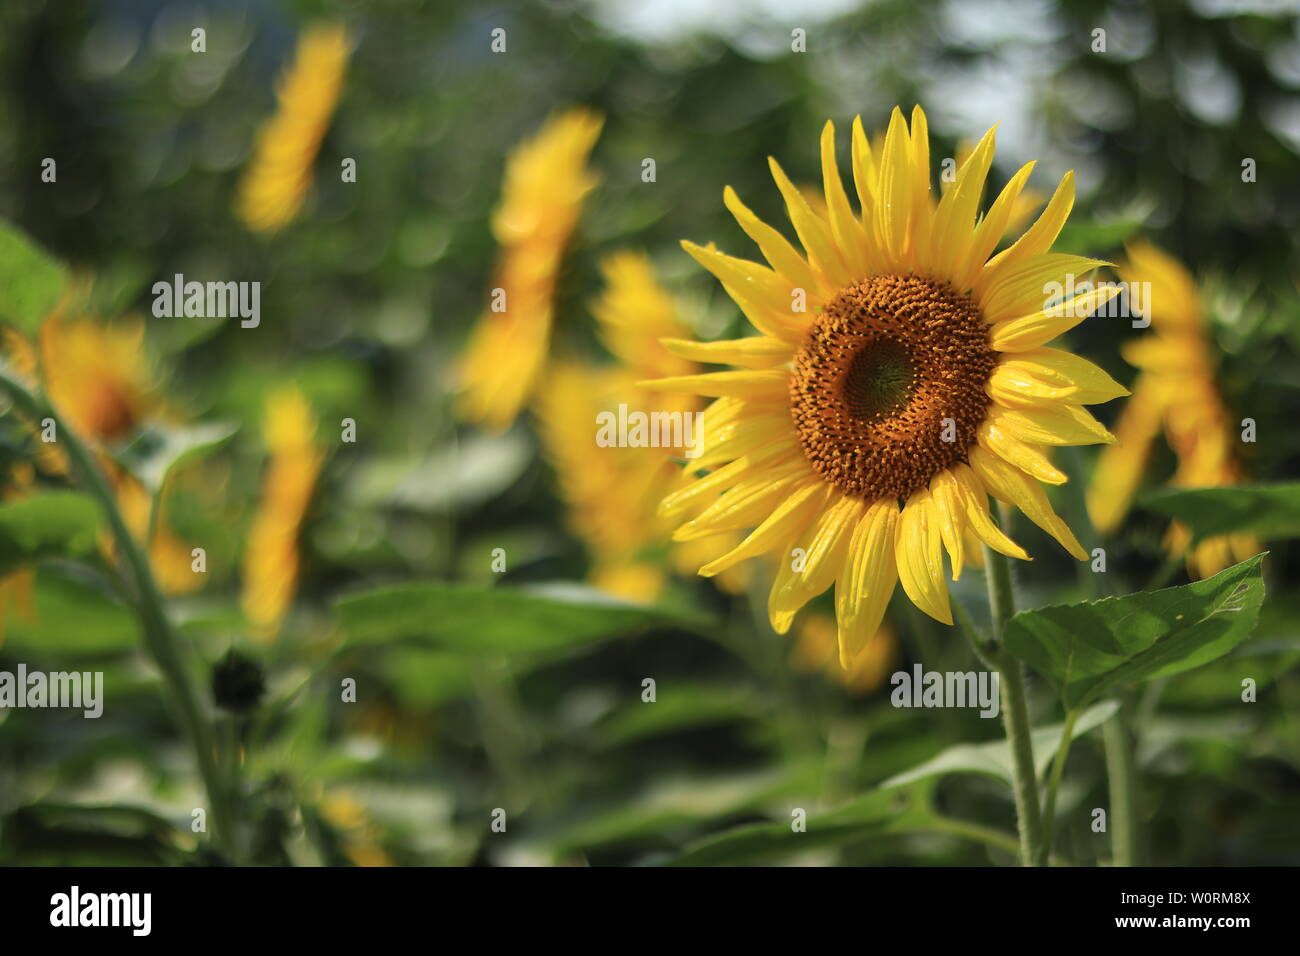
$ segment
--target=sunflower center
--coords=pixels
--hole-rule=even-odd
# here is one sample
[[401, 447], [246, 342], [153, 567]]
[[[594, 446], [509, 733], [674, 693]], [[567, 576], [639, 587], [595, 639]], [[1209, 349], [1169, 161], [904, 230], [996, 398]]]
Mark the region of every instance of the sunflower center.
[[844, 493], [872, 500], [883, 497], [905, 499], [941, 471], [964, 459], [991, 402], [984, 389], [999, 359], [989, 344], [987, 326], [974, 301], [941, 281], [914, 276], [884, 275], [870, 277], [841, 291], [818, 316], [795, 359], [790, 388], [792, 416], [804, 451], [817, 473]]

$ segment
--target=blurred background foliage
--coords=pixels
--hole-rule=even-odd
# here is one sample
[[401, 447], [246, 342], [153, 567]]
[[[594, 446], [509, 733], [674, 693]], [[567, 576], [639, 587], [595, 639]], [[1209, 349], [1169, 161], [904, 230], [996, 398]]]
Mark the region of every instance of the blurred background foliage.
[[[582, 587], [588, 557], [567, 529], [556, 483], [527, 417], [502, 436], [456, 425], [452, 416], [453, 366], [485, 301], [498, 251], [489, 226], [508, 151], [563, 107], [583, 104], [606, 116], [590, 165], [600, 177], [563, 262], [552, 354], [600, 356], [590, 310], [607, 252], [645, 250], [688, 324], [706, 339], [740, 327], [734, 306], [676, 246], [681, 237], [751, 254], [720, 200], [728, 183], [767, 222], [784, 219], [763, 158], [776, 155], [797, 183], [819, 181], [816, 137], [829, 117], [843, 137], [854, 114], [878, 130], [894, 105], [926, 107], [938, 158], [1000, 123], [994, 187], [1030, 158], [1040, 160], [1031, 184], [1044, 192], [1074, 168], [1081, 197], [1060, 247], [1117, 260], [1126, 241], [1144, 235], [1186, 262], [1200, 285], [1226, 406], [1258, 421], [1259, 442], [1243, 447], [1247, 473], [1261, 482], [1293, 478], [1300, 469], [1300, 247], [1300, 24], [1287, 3], [844, 0], [806, 4], [608, 0], [539, 3], [93, 0], [8, 0], [0, 12], [0, 212], [88, 285], [89, 312], [107, 321], [143, 317], [147, 360], [174, 419], [239, 427], [219, 450], [176, 470], [167, 515], [180, 539], [208, 549], [203, 589], [171, 599], [200, 686], [232, 646], [264, 667], [269, 692], [250, 717], [219, 717], [241, 736], [248, 860], [269, 863], [381, 864], [727, 862], [974, 864], [1013, 859], [1009, 788], [978, 767], [871, 790], [955, 744], [998, 741], [1000, 727], [967, 711], [894, 709], [885, 687], [847, 686], [827, 671], [800, 669], [748, 599], [682, 579], [652, 608], [622, 605]], [[128, 609], [63, 553], [39, 563], [32, 615], [9, 614], [0, 666], [105, 671], [107, 708], [99, 721], [53, 710], [0, 712], [0, 863], [195, 863], [215, 860], [188, 825], [202, 793]], [[1294, 543], [1270, 541], [1269, 593], [1255, 638], [1215, 664], [1149, 686], [1139, 711], [1143, 846], [1149, 863], [1202, 865], [1300, 862], [1300, 568]], [[311, 197], [296, 221], [270, 238], [249, 232], [234, 215], [238, 185], [300, 30], [322, 20], [346, 23], [355, 43], [340, 103], [321, 145]], [[294, 610], [273, 642], [254, 642], [240, 610], [241, 561], [267, 454], [261, 423], [268, 398], [293, 382], [312, 406], [326, 460], [300, 535], [302, 568]], [[1112, 540], [1105, 588], [1031, 527], [1016, 528], [1038, 561], [1019, 572], [1024, 606], [1136, 590], [1160, 574], [1165, 516], [1138, 508]], [[152, 318], [150, 286], [171, 275], [261, 281], [262, 324]], [[1087, 812], [1107, 801], [1099, 733], [1077, 744], [1060, 802], [1060, 854], [1085, 865], [1109, 855]], [[963, 671], [976, 665], [965, 642], [896, 601], [897, 667]], [[1127, 384], [1134, 379], [1118, 348], [1138, 333], [1123, 319], [1096, 319], [1074, 331], [1070, 344]], [[824, 821], [806, 841], [781, 839], [795, 806]], [[983, 581], [972, 573], [953, 589], [979, 619]], [[1173, 470], [1172, 453], [1159, 445], [1146, 475], [1153, 489]], [[1045, 685], [1034, 683], [1037, 724], [1061, 719]], [[0, 449], [10, 463], [26, 454], [20, 431], [7, 420]], [[1241, 677], [1260, 681], [1259, 703], [1239, 704]], [[334, 440], [342, 418], [358, 422], [355, 445]], [[43, 158], [58, 159], [57, 186], [38, 180]], [[207, 53], [190, 52], [193, 27], [206, 27]], [[508, 833], [490, 831], [493, 808], [507, 809]], [[344, 677], [357, 680], [357, 703], [339, 701]], [[490, 52], [493, 28], [507, 29], [507, 52]], [[1083, 522], [1080, 499], [1065, 497], [1062, 514]], [[491, 572], [493, 548], [509, 555], [506, 574]], [[1069, 469], [1086, 476], [1092, 452], [1078, 452]], [[343, 158], [356, 159], [356, 183], [340, 181]], [[807, 53], [791, 52], [793, 29], [806, 30]], [[642, 158], [656, 159], [656, 182], [641, 181]], [[656, 703], [642, 703], [644, 678], [657, 681]]]

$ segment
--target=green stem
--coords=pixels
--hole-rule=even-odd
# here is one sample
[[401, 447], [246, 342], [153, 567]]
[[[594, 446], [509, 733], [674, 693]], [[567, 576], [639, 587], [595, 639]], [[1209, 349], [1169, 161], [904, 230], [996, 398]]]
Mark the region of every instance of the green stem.
[[1020, 843], [1016, 837], [995, 828], [972, 822], [944, 816], [938, 816], [930, 822], [928, 829], [934, 831], [948, 833], [988, 845], [1014, 855], [1020, 851]]
[[1001, 674], [1004, 728], [1013, 755], [1013, 784], [1021, 851], [1022, 865], [1039, 866], [1043, 841], [1043, 829], [1026, 696], [1023, 665], [1009, 654], [1002, 645], [1005, 627], [1015, 610], [1014, 595], [1007, 557], [985, 546], [984, 553], [993, 633], [999, 647], [993, 657]]
[[35, 420], [52, 419], [60, 442], [65, 448], [74, 473], [89, 493], [96, 498], [104, 512], [119, 553], [127, 565], [134, 588], [136, 611], [140, 619], [146, 647], [157, 665], [174, 698], [184, 730], [194, 748], [200, 773], [207, 791], [213, 828], [213, 841], [219, 846], [229, 846], [233, 835], [229, 830], [228, 797], [217, 762], [217, 750], [211, 725], [204, 717], [194, 688], [181, 658], [178, 641], [164, 610], [163, 601], [147, 559], [128, 529], [106, 478], [90, 452], [71, 428], [21, 383], [0, 371], [0, 387], [7, 391], [15, 405]]
[[1079, 715], [1078, 710], [1068, 710], [1062, 729], [1062, 736], [1055, 755], [1045, 799], [1043, 814], [1044, 835], [1043, 844], [1040, 854], [1039, 865], [1047, 865], [1052, 846], [1055, 826], [1055, 812], [1058, 790], [1062, 778], [1063, 770], [1072, 741], [1074, 726]]
[[1136, 797], [1136, 779], [1132, 739], [1123, 718], [1123, 709], [1104, 724], [1105, 758], [1108, 772], [1113, 865], [1119, 867], [1137, 866]]

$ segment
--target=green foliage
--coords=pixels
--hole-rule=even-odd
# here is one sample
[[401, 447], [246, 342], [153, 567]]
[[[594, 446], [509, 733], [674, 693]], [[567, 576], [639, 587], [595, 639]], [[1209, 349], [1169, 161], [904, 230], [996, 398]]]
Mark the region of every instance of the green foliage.
[[1194, 542], [1225, 534], [1250, 534], [1266, 540], [1281, 540], [1300, 536], [1300, 482], [1278, 484], [1187, 489], [1168, 489], [1148, 494], [1142, 502], [1146, 508], [1184, 523], [1192, 529]]
[[61, 265], [11, 224], [0, 221], [0, 319], [9, 321], [26, 333], [34, 333], [42, 320], [49, 314], [58, 301], [67, 279], [66, 272]]
[[20, 566], [55, 555], [84, 556], [93, 549], [102, 524], [102, 517], [99, 506], [87, 496], [74, 492], [48, 492], [36, 496], [0, 504], [0, 575]]
[[1182, 586], [1069, 605], [1051, 606], [1018, 613], [1008, 624], [1005, 637], [1007, 649], [1051, 679], [1067, 709], [1083, 708], [1108, 689], [1180, 673], [1222, 657], [1252, 634], [1265, 593], [1261, 573], [1262, 554], [1207, 579]]

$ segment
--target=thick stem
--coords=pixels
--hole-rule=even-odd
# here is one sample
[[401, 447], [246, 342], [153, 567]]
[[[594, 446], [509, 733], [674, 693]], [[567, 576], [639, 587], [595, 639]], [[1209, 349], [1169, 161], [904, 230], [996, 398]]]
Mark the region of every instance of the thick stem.
[[7, 375], [0, 372], [0, 385], [10, 396], [15, 405], [36, 420], [52, 418], [60, 442], [65, 449], [76, 477], [101, 506], [118, 550], [129, 570], [135, 596], [135, 608], [140, 619], [146, 647], [157, 665], [174, 698], [183, 728], [195, 751], [198, 767], [208, 795], [215, 843], [220, 846], [230, 846], [233, 834], [229, 832], [228, 794], [221, 777], [212, 727], [203, 714], [194, 688], [180, 656], [179, 644], [164, 611], [163, 601], [147, 559], [127, 527], [108, 482], [93, 456], [71, 428], [24, 386]]
[[1109, 789], [1113, 866], [1130, 867], [1138, 864], [1136, 820], [1136, 779], [1132, 738], [1124, 722], [1124, 713], [1122, 709], [1104, 724], [1104, 740]]
[[1015, 611], [1014, 596], [1007, 557], [985, 546], [984, 553], [993, 632], [998, 647], [994, 658], [1001, 675], [1004, 727], [1013, 758], [1013, 785], [1021, 850], [1022, 865], [1037, 866], [1042, 855], [1043, 829], [1026, 696], [1023, 665], [1009, 654], [1002, 645], [1005, 626]]

